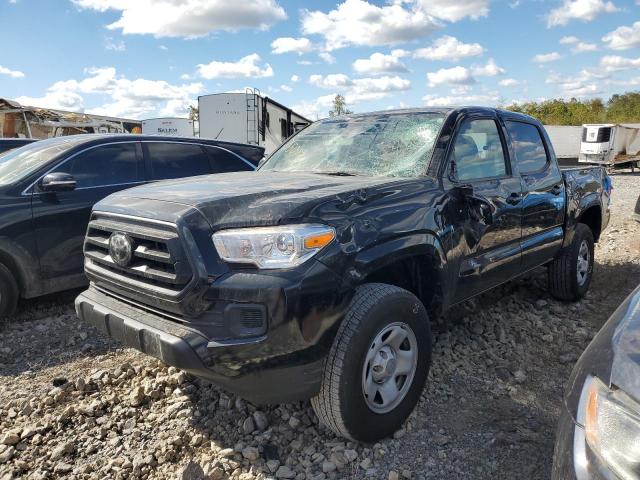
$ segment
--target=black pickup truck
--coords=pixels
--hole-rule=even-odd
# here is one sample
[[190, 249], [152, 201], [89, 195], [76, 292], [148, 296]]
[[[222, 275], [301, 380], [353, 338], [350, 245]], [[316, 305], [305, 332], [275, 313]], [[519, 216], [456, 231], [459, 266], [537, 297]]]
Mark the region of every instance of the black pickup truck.
[[224, 387], [258, 404], [310, 399], [322, 423], [341, 436], [370, 442], [393, 433], [414, 408], [427, 378], [431, 355], [430, 318], [440, 315], [451, 306], [545, 264], [552, 295], [566, 301], [578, 300], [586, 293], [592, 276], [594, 245], [609, 220], [609, 179], [599, 166], [561, 172], [543, 126], [528, 116], [494, 109], [468, 108], [389, 111], [326, 119], [313, 124], [287, 141], [255, 172], [233, 173], [157, 183], [115, 193], [94, 207], [85, 242], [85, 270], [92, 284], [75, 300], [78, 315], [121, 342]]

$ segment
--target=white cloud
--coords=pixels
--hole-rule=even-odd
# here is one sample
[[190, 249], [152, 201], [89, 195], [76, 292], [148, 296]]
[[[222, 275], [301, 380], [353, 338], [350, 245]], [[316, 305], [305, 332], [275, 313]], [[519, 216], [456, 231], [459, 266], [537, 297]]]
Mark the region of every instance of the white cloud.
[[285, 84], [282, 84], [280, 87], [281, 90], [285, 92], [290, 92], [294, 89], [293, 88]]
[[0, 66], [0, 75], [7, 75], [12, 78], [22, 78], [26, 75], [22, 72], [17, 70], [13, 70], [8, 68], [1, 65]]
[[436, 72], [431, 72], [427, 73], [427, 79], [430, 87], [435, 87], [441, 85], [453, 84], [454, 85], [469, 85], [475, 83], [475, 81], [470, 70], [461, 66], [457, 66], [449, 69], [441, 69]]
[[291, 108], [295, 111], [300, 113], [306, 117], [312, 119], [322, 118], [328, 116], [328, 112], [332, 105], [332, 103], [335, 97], [335, 94], [329, 94], [318, 97], [314, 100], [308, 101], [304, 101], [294, 104]]
[[619, 56], [603, 56], [600, 61], [600, 65], [605, 71], [609, 72], [640, 68], [640, 58], [635, 59], [627, 58]]
[[300, 77], [297, 75], [295, 74], [291, 76], [290, 81], [296, 83], [294, 82], [298, 82]]
[[174, 85], [162, 80], [149, 80], [141, 78], [131, 79], [118, 75], [114, 67], [88, 68], [84, 79], [59, 81], [50, 86], [42, 97], [17, 97], [17, 101], [24, 104], [57, 109], [80, 111], [84, 110], [86, 95], [96, 96], [101, 99], [106, 95], [110, 99], [100, 107], [88, 109], [88, 113], [138, 118], [155, 114], [165, 116], [184, 115], [188, 105], [194, 103], [197, 95], [203, 92], [203, 86], [200, 82]]
[[535, 55], [532, 59], [532, 62], [541, 64], [553, 62], [561, 59], [563, 57], [557, 52], [551, 52], [551, 53]]
[[561, 44], [566, 44], [570, 45], [578, 43], [580, 41], [577, 37], [573, 36], [565, 36], [561, 38], [559, 42]]
[[236, 62], [229, 62], [213, 61], [207, 64], [198, 64], [197, 69], [200, 76], [205, 79], [224, 78], [239, 78], [243, 77], [260, 78], [269, 77], [273, 76], [273, 69], [268, 63], [261, 66], [256, 63], [260, 61], [260, 57], [257, 53], [253, 53], [242, 58]]
[[579, 97], [589, 97], [604, 93], [602, 87], [604, 79], [607, 75], [582, 69], [577, 75], [573, 76], [562, 74], [552, 73], [546, 78], [546, 83], [554, 86], [562, 96], [566, 98]]
[[505, 69], [498, 66], [492, 58], [488, 60], [487, 65], [472, 68], [472, 73], [477, 76], [490, 76], [488, 77], [500, 75], [505, 73]]
[[331, 74], [324, 76], [316, 74], [309, 77], [309, 83], [319, 88], [330, 89], [343, 93], [348, 103], [358, 103], [364, 101], [379, 99], [383, 98], [394, 92], [406, 91], [410, 89], [411, 83], [409, 80], [396, 76], [369, 77], [352, 79], [344, 74]]
[[293, 52], [301, 55], [309, 52], [313, 50], [313, 46], [310, 40], [306, 38], [281, 37], [276, 39], [271, 43], [272, 53], [275, 54], [281, 54]]
[[623, 50], [640, 47], [640, 21], [636, 21], [632, 26], [622, 26], [602, 37], [602, 41], [606, 44], [607, 48], [615, 50]]
[[377, 52], [370, 55], [369, 59], [358, 59], [352, 64], [355, 71], [361, 74], [376, 74], [398, 72], [407, 72], [408, 70], [406, 66], [401, 62], [401, 58], [408, 55], [409, 52], [400, 49], [392, 50], [390, 54], [385, 54]]
[[574, 53], [592, 52], [598, 50], [598, 46], [596, 44], [584, 42], [579, 42], [570, 50]]
[[509, 78], [501, 80], [497, 83], [501, 86], [506, 87], [511, 87], [520, 85], [520, 82], [517, 80], [512, 78]]
[[448, 21], [455, 22], [467, 17], [473, 19], [477, 19], [488, 16], [489, 10], [489, 0], [467, 0], [463, 1], [449, 0], [417, 0], [416, 3], [419, 8], [426, 13], [436, 18]]
[[167, 51], [168, 49], [168, 47], [164, 45], [160, 45], [159, 48], [164, 51]]
[[112, 10], [119, 12], [120, 18], [106, 27], [112, 30], [120, 29], [123, 34], [150, 34], [156, 37], [202, 37], [219, 30], [236, 31], [242, 28], [256, 28], [265, 29], [277, 22], [287, 18], [284, 9], [273, 0], [245, 0], [239, 1], [207, 0], [71, 0], [80, 7], [101, 12]]
[[322, 60], [328, 64], [333, 64], [337, 61], [336, 60], [334, 56], [327, 52], [322, 52], [317, 55], [322, 59]]
[[115, 41], [112, 37], [109, 37], [105, 38], [105, 49], [108, 50], [114, 51], [121, 52], [126, 50], [126, 46], [124, 42], [125, 41]]
[[547, 27], [564, 26], [571, 20], [575, 19], [585, 21], [592, 21], [601, 14], [606, 13], [612, 13], [619, 10], [611, 1], [599, 0], [563, 0], [562, 5], [557, 8], [552, 10], [547, 17]]
[[324, 76], [317, 74], [311, 75], [309, 78], [309, 83], [317, 87], [324, 88], [336, 88], [350, 86], [354, 83], [352, 81], [347, 75], [338, 73], [340, 74], [331, 74]]
[[423, 37], [433, 32], [438, 26], [434, 18], [423, 11], [414, 7], [407, 10], [400, 2], [380, 7], [363, 0], [347, 0], [329, 12], [302, 10], [301, 14], [302, 28], [303, 33], [310, 35], [320, 35], [324, 37], [326, 50], [330, 51], [351, 45], [368, 46], [376, 46], [400, 43]]
[[488, 106], [494, 106], [500, 102], [500, 96], [496, 93], [491, 93], [487, 94], [459, 95], [446, 96], [432, 95], [426, 95], [422, 99], [426, 106], [432, 106], [436, 107], [447, 106], [473, 105]]
[[418, 49], [414, 53], [414, 57], [418, 58], [422, 58], [430, 60], [443, 60], [456, 62], [462, 58], [483, 55], [484, 49], [479, 43], [467, 44], [460, 42], [457, 38], [446, 35], [437, 39], [433, 42], [432, 46]]

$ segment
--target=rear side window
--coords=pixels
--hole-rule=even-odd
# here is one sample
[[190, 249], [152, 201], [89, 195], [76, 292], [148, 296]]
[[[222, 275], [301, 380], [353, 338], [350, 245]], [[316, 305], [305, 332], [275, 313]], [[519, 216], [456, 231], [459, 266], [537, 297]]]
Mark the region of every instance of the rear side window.
[[539, 130], [533, 125], [519, 122], [507, 121], [506, 126], [511, 138], [514, 149], [518, 167], [521, 174], [525, 174], [535, 172], [545, 168], [548, 160], [545, 148]]
[[206, 150], [210, 157], [212, 173], [223, 173], [241, 171], [252, 171], [255, 169], [250, 165], [249, 165], [233, 154], [223, 149], [215, 147], [205, 147]]
[[179, 178], [207, 174], [211, 173], [208, 157], [199, 145], [191, 144], [151, 142], [147, 144], [151, 169], [151, 178], [155, 180]]
[[76, 181], [78, 188], [89, 187], [94, 187], [132, 183], [142, 180], [139, 164], [136, 153], [135, 143], [116, 144], [99, 146], [81, 153], [61, 165], [56, 171], [68, 173], [72, 175]]
[[465, 120], [462, 124], [456, 137], [453, 150], [453, 159], [455, 163], [456, 175], [459, 180], [468, 180], [499, 177], [507, 175], [506, 161], [501, 141], [495, 121], [490, 119], [478, 119], [474, 120]]

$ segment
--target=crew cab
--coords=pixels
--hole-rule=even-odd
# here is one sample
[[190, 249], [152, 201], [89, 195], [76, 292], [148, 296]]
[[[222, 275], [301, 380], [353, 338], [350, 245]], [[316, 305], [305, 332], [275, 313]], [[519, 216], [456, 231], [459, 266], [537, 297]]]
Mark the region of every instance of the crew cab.
[[198, 139], [183, 139], [171, 137], [103, 134], [99, 135], [78, 135], [52, 138], [25, 145], [0, 155], [0, 320], [9, 316], [13, 311], [19, 298], [30, 298], [67, 289], [82, 287], [88, 283], [83, 270], [83, 243], [92, 207], [96, 202], [117, 191], [156, 180], [230, 171], [253, 171], [264, 154], [263, 147]]
[[447, 109], [415, 109], [342, 116], [318, 121], [289, 139], [254, 172], [233, 173], [156, 183], [114, 194], [95, 205], [85, 240], [85, 268], [91, 287], [76, 298], [77, 315], [123, 343], [217, 384], [255, 403], [276, 403], [310, 398], [321, 422], [341, 436], [371, 442], [394, 432], [412, 411], [424, 387], [431, 360], [430, 318], [440, 315], [452, 306], [540, 266], [547, 266], [551, 294], [569, 302], [584, 296], [593, 273], [594, 247], [609, 219], [609, 180], [601, 166], [561, 171], [543, 126], [532, 117], [488, 108], [470, 107]]

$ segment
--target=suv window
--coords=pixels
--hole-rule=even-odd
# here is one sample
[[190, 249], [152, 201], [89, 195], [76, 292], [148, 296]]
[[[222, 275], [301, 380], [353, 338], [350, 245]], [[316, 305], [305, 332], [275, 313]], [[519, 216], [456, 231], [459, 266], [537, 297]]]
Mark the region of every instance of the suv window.
[[137, 157], [135, 143], [121, 143], [98, 146], [81, 153], [59, 166], [56, 171], [68, 173], [72, 175], [76, 181], [78, 188], [89, 187], [94, 187], [132, 183], [142, 180]]
[[531, 173], [543, 169], [546, 165], [548, 160], [545, 148], [539, 130], [533, 125], [515, 121], [507, 121], [505, 124], [511, 138], [519, 170], [521, 174]]
[[179, 178], [207, 174], [211, 173], [208, 157], [199, 145], [193, 144], [150, 142], [147, 145], [151, 167], [151, 178], [155, 180]]
[[453, 159], [455, 163], [456, 175], [459, 180], [466, 180], [497, 177], [507, 175], [506, 160], [495, 120], [485, 119], [476, 119], [474, 120], [465, 120], [462, 124], [455, 140], [453, 151]]
[[255, 169], [243, 161], [239, 158], [225, 150], [220, 148], [211, 146], [212, 147], [205, 147], [211, 159], [211, 173], [223, 173], [241, 171], [252, 171]]

